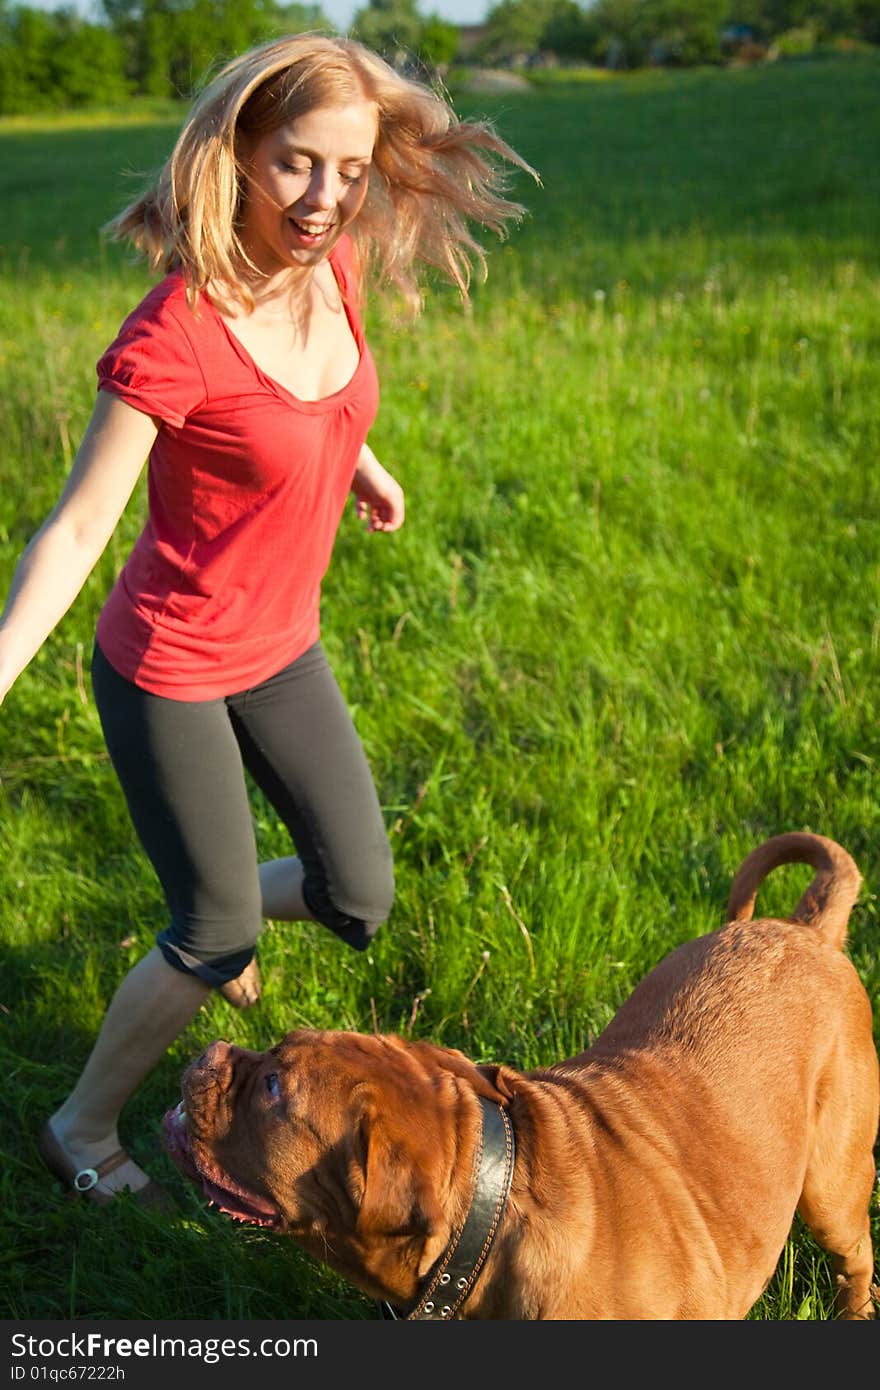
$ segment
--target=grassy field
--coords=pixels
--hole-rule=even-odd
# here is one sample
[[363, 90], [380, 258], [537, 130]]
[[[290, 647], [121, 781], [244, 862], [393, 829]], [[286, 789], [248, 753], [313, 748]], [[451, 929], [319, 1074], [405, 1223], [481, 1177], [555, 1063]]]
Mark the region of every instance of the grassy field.
[[[376, 300], [367, 323], [384, 388], [373, 447], [408, 490], [408, 523], [396, 537], [365, 537], [347, 516], [324, 590], [324, 639], [374, 765], [396, 856], [398, 895], [393, 915], [367, 956], [354, 956], [318, 927], [268, 925], [260, 947], [266, 995], [249, 1015], [213, 999], [127, 1107], [122, 1132], [134, 1154], [179, 1197], [181, 1216], [161, 1221], [122, 1201], [109, 1213], [64, 1200], [36, 1158], [37, 1127], [73, 1084], [112, 992], [164, 919], [159, 890], [135, 842], [104, 748], [86, 674], [96, 613], [142, 521], [142, 490], [76, 604], [9, 696], [0, 714], [2, 1029], [2, 1316], [9, 1318], [374, 1318], [373, 1304], [282, 1240], [231, 1225], [184, 1185], [161, 1150], [157, 1127], [186, 1063], [216, 1036], [261, 1049], [297, 1025], [397, 1031], [530, 1069], [583, 1049], [662, 954], [721, 922], [732, 873], [755, 844], [784, 829], [812, 829], [840, 840], [859, 862], [865, 885], [851, 922], [851, 956], [880, 1016], [880, 806], [880, 609], [878, 595], [880, 400], [879, 63], [862, 57], [754, 70], [645, 75], [467, 104], [496, 123], [543, 175], [543, 189], [517, 181], [531, 216], [491, 258], [468, 314], [441, 288], [409, 329]], [[90, 119], [0, 124], [0, 557], [5, 585], [20, 551], [56, 496], [94, 399], [94, 361], [149, 282], [97, 229], [170, 147], [179, 113], [134, 113]], [[829, 1318], [833, 1280], [825, 1256], [797, 1227], [754, 1320]], [[774, 875], [758, 908], [786, 914], [808, 876], [792, 869]], [[254, 796], [261, 852], [289, 852], [274, 815]]]

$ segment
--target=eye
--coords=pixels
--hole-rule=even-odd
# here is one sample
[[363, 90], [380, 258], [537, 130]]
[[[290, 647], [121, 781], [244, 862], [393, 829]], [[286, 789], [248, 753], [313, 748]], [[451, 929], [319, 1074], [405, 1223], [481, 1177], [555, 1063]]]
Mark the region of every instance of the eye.
[[370, 164], [368, 163], [354, 170], [339, 170], [340, 179], [347, 185], [353, 185], [361, 182], [368, 175], [370, 168]]
[[311, 171], [310, 166], [298, 166], [281, 160], [281, 166], [284, 171], [302, 177], [308, 176]]
[[274, 1099], [278, 1098], [280, 1094], [280, 1088], [278, 1074], [273, 1072], [267, 1075], [265, 1082], [266, 1089], [270, 1097]]

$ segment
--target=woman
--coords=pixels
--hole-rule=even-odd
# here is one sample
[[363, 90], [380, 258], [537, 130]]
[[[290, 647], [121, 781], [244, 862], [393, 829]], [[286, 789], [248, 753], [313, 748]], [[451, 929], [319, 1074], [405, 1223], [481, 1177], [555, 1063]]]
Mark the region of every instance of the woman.
[[[254, 948], [263, 918], [318, 921], [361, 950], [390, 912], [394, 887], [390, 846], [364, 752], [320, 646], [319, 590], [348, 493], [371, 530], [393, 533], [404, 521], [404, 494], [366, 444], [378, 401], [376, 374], [358, 316], [362, 279], [370, 275], [395, 285], [417, 306], [419, 265], [437, 266], [466, 294], [470, 263], [483, 257], [467, 226], [469, 218], [500, 233], [522, 210], [503, 196], [498, 157], [527, 167], [487, 124], [459, 122], [442, 99], [401, 77], [369, 50], [350, 40], [304, 35], [262, 46], [229, 64], [197, 101], [155, 186], [116, 219], [114, 233], [131, 241], [165, 276], [131, 314], [99, 362], [97, 403], [61, 498], [20, 559], [0, 625], [0, 699], [69, 607], [107, 544], [149, 456], [149, 518], [99, 617], [91, 678], [105, 736], [135, 827], [166, 894], [169, 918], [153, 950], [130, 971], [111, 1002], [93, 1051], [72, 1093], [43, 1127], [39, 1150], [51, 1171], [100, 1204], [125, 1187], [147, 1203], [167, 1200], [118, 1143], [117, 1121], [125, 1101], [215, 988], [241, 1008], [260, 995]], [[291, 835], [296, 855], [258, 865], [244, 769], [273, 803]]]

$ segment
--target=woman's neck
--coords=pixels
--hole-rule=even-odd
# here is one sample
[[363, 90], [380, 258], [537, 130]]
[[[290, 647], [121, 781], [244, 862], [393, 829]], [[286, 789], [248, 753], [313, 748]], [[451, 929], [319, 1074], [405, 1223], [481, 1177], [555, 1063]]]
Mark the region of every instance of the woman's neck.
[[[253, 307], [248, 316], [257, 316], [266, 320], [275, 319], [298, 323], [308, 316], [312, 304], [315, 281], [315, 267], [286, 267], [269, 275], [251, 275], [242, 277], [243, 286], [248, 290], [253, 300]], [[245, 311], [242, 303], [227, 293], [211, 294], [224, 313], [237, 318]]]

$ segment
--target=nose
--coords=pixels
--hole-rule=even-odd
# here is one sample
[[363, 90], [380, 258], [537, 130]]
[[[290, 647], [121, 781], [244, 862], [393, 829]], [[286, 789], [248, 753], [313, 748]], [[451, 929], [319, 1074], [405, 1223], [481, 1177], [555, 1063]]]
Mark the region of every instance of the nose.
[[336, 197], [335, 189], [336, 179], [335, 172], [325, 165], [318, 165], [313, 168], [312, 174], [306, 194], [306, 200], [311, 207], [320, 210], [329, 210], [335, 205]]

